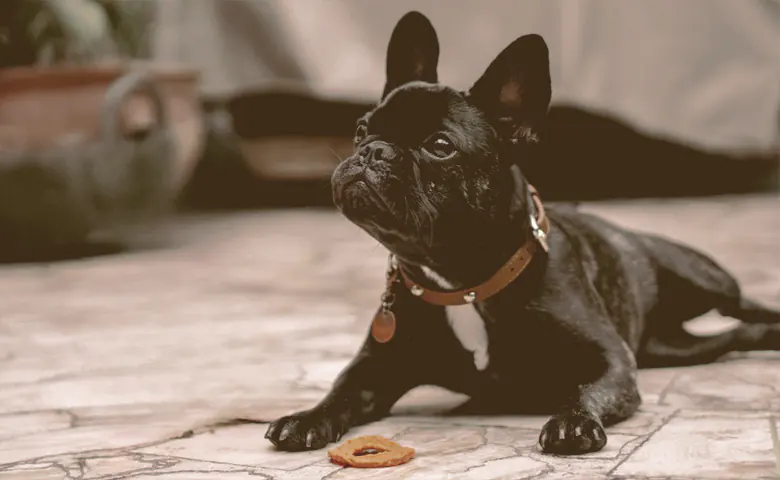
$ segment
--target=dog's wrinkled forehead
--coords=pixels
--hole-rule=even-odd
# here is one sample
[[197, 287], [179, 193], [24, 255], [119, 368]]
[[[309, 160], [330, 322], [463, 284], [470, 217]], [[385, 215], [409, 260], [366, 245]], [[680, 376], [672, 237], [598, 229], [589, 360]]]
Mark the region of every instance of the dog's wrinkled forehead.
[[446, 86], [421, 82], [413, 82], [400, 87], [387, 96], [373, 111], [365, 116], [369, 135], [376, 135], [383, 140], [411, 147], [417, 145], [434, 133], [445, 132], [451, 135], [454, 142], [465, 148], [487, 149], [495, 133], [480, 110], [468, 102], [464, 94]]

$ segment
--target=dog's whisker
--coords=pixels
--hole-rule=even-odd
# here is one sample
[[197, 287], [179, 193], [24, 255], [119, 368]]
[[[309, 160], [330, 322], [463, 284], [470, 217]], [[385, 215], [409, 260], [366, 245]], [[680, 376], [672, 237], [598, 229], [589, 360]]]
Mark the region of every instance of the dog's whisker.
[[328, 151], [333, 155], [336, 160], [340, 163], [344, 160], [332, 147], [327, 147]]
[[[420, 197], [419, 205], [424, 212], [427, 218], [428, 228], [429, 244], [433, 246], [434, 238], [434, 214], [436, 209], [427, 198], [423, 194]], [[421, 237], [423, 232], [420, 232]]]
[[428, 209], [425, 209], [426, 215], [427, 213], [429, 228], [429, 241], [430, 245], [434, 245], [434, 220], [432, 212]]
[[409, 209], [413, 222], [414, 227], [417, 234], [419, 234], [421, 229], [419, 218], [415, 212], [411, 209]]
[[408, 217], [410, 213], [410, 209], [408, 200], [405, 196], [404, 199], [404, 214], [403, 223], [406, 224], [408, 220]]

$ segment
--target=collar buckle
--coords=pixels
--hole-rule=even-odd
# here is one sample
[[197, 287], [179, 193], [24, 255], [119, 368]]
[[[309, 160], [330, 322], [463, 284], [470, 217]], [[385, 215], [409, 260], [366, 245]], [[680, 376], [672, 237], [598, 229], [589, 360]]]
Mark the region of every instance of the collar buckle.
[[390, 255], [390, 263], [388, 289], [395, 280], [404, 283], [412, 295], [434, 305], [443, 306], [453, 306], [470, 304], [483, 301], [502, 290], [519, 276], [531, 262], [539, 247], [547, 253], [550, 247], [547, 240], [550, 223], [538, 194], [532, 186], [528, 185], [528, 190], [530, 194], [534, 213], [530, 215], [530, 225], [534, 239], [526, 239], [526, 241], [495, 274], [479, 285], [470, 288], [454, 291], [440, 291], [424, 288], [407, 277], [402, 264], [394, 263], [395, 257]]

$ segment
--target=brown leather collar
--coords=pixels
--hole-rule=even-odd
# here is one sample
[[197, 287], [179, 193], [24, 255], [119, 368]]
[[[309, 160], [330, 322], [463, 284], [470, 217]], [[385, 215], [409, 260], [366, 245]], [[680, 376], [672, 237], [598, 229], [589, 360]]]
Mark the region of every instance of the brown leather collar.
[[425, 288], [411, 281], [391, 253], [389, 260], [386, 289], [381, 298], [381, 306], [377, 311], [372, 323], [371, 334], [378, 343], [387, 343], [393, 338], [396, 328], [396, 320], [392, 308], [395, 298], [392, 288], [401, 278], [412, 294], [421, 298], [429, 303], [441, 306], [452, 306], [468, 304], [478, 301], [482, 301], [499, 292], [517, 278], [530, 263], [539, 246], [546, 252], [548, 251], [547, 236], [550, 226], [538, 193], [532, 186], [528, 185], [529, 195], [536, 208], [536, 215], [531, 214], [530, 223], [533, 236], [487, 281], [475, 287], [456, 291], [444, 292]]
[[549, 231], [549, 221], [545, 214], [543, 205], [537, 191], [529, 185], [529, 192], [536, 209], [536, 216], [531, 215], [530, 220], [533, 237], [520, 247], [512, 257], [491, 277], [480, 285], [455, 291], [438, 291], [423, 287], [411, 280], [400, 265], [397, 271], [412, 294], [432, 304], [442, 306], [453, 306], [469, 304], [487, 299], [499, 292], [516, 279], [530, 263], [539, 246], [547, 253], [548, 247], [546, 238]]

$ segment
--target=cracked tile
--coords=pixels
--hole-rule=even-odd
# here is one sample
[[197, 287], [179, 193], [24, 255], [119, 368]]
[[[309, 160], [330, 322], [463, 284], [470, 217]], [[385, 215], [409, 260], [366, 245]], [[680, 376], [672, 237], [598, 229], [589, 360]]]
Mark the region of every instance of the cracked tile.
[[452, 455], [460, 453], [466, 453], [478, 449], [487, 443], [484, 429], [480, 428], [457, 427], [443, 428], [436, 426], [422, 426], [410, 428], [394, 439], [398, 442], [416, 449], [419, 457], [430, 456]]
[[[362, 343], [382, 289], [386, 255], [370, 238], [331, 211], [314, 209], [183, 216], [170, 227], [170, 243], [163, 248], [71, 262], [0, 267], [0, 291], [4, 292], [0, 334], [0, 480], [97, 479], [232, 479], [315, 480], [325, 478], [513, 479], [605, 479], [611, 471], [626, 478], [721, 478], [758, 478], [766, 472], [768, 431], [753, 410], [780, 412], [780, 357], [775, 353], [740, 355], [711, 366], [640, 371], [639, 383], [645, 402], [638, 415], [609, 429], [609, 446], [597, 454], [569, 458], [541, 455], [535, 445], [546, 416], [442, 416], [467, 398], [435, 388], [418, 388], [399, 401], [391, 418], [353, 430], [349, 435], [381, 434], [419, 448], [420, 457], [400, 468], [371, 471], [343, 469], [328, 462], [326, 451], [292, 454], [274, 451], [263, 438], [266, 424], [222, 424], [209, 433], [200, 427], [240, 418], [269, 421], [316, 404]], [[600, 203], [586, 207], [626, 225], [668, 234], [714, 255], [742, 281], [745, 293], [780, 308], [780, 265], [777, 260], [776, 197], [729, 197], [716, 199]], [[711, 334], [730, 325], [715, 315], [706, 315], [689, 326], [697, 334]], [[721, 228], [724, 211], [728, 212], [732, 229]], [[747, 237], [734, 234], [762, 224]], [[188, 438], [179, 438], [190, 428], [197, 432]]]
[[82, 480], [94, 480], [107, 478], [160, 479], [219, 479], [247, 478], [270, 479], [274, 478], [268, 469], [252, 466], [243, 466], [180, 458], [160, 457], [149, 455], [130, 454], [132, 455], [103, 458], [86, 459], [79, 464], [83, 475]]
[[615, 470], [615, 475], [628, 478], [643, 477], [667, 477], [699, 479], [775, 479], [777, 475], [767, 414], [742, 412], [738, 413], [720, 412], [683, 412], [673, 418], [630, 456], [627, 461]]
[[[543, 463], [517, 454], [513, 448], [507, 446], [485, 445], [469, 450], [467, 456], [462, 452], [427, 454], [423, 452], [409, 463], [390, 469], [364, 470], [354, 469], [342, 469], [329, 478], [338, 479], [367, 479], [378, 480], [382, 479], [393, 480], [400, 478], [411, 480], [427, 480], [435, 478], [447, 478], [493, 480], [521, 479], [536, 476], [546, 471], [548, 467]], [[398, 439], [404, 444], [403, 439]]]
[[[192, 479], [207, 478], [211, 480], [217, 478], [254, 478], [271, 480], [277, 478], [272, 471], [261, 467], [231, 465], [180, 458], [161, 457], [141, 454], [124, 454], [119, 452], [92, 455], [55, 457], [50, 460], [41, 460], [37, 463], [18, 465], [4, 472], [11, 479], [29, 479], [96, 480], [111, 480], [127, 478], [139, 479], [180, 478]], [[0, 479], [6, 478], [0, 472]]]
[[650, 369], [640, 370], [638, 374], [638, 384], [644, 404], [658, 404], [664, 397], [667, 389], [673, 381], [680, 373], [680, 369], [672, 368], [659, 368], [657, 369]]
[[133, 474], [133, 480], [214, 480], [218, 478], [220, 480], [246, 480], [249, 478], [260, 480], [266, 479], [271, 480], [277, 477], [265, 476], [258, 474], [250, 474], [245, 471], [236, 471], [224, 470], [217, 468], [212, 468], [205, 471], [192, 471], [190, 470], [178, 472], [164, 472], [144, 475], [144, 474], [137, 475]]
[[0, 439], [0, 465], [71, 452], [127, 448], [161, 441], [178, 436], [195, 426], [219, 420], [218, 411], [214, 406], [192, 405], [141, 404], [123, 407], [74, 409], [70, 411], [38, 412], [0, 415], [0, 427], [5, 427], [4, 435]]
[[[548, 420], [550, 416], [506, 415], [474, 416], [435, 416], [407, 415], [400, 417], [404, 421], [413, 424], [420, 423], [440, 425], [443, 429], [449, 426], [472, 426], [493, 427], [497, 429], [510, 429], [529, 432], [537, 438], [542, 427]], [[608, 428], [607, 432], [610, 436], [619, 435], [635, 437], [649, 434], [657, 428], [670, 416], [674, 413], [675, 409], [669, 407], [646, 404], [630, 419]]]
[[35, 410], [47, 410], [152, 403], [174, 403], [193, 402], [224, 398], [252, 398], [276, 389], [281, 397], [297, 388], [295, 383], [299, 373], [298, 367], [292, 362], [274, 362], [265, 359], [242, 366], [238, 363], [211, 367], [204, 366], [178, 367], [169, 365], [82, 374], [66, 378], [0, 387], [0, 412]]
[[651, 434], [663, 425], [678, 409], [666, 406], [660, 406], [647, 403], [640, 406], [639, 411], [632, 417], [607, 429], [608, 432], [612, 432], [639, 436], [643, 436]]
[[679, 374], [673, 383], [667, 390], [662, 401], [664, 405], [681, 408], [732, 410], [768, 410], [776, 407], [780, 392], [777, 387], [780, 383], [780, 353], [769, 353], [758, 358], [750, 357], [683, 369], [679, 369]]
[[[217, 428], [197, 433], [190, 437], [177, 439], [136, 450], [137, 452], [165, 457], [178, 457], [196, 459], [219, 463], [248, 466], [254, 465], [276, 470], [293, 471], [319, 463], [328, 464], [327, 450], [291, 453], [276, 450], [264, 437], [268, 424], [245, 424]], [[405, 425], [387, 421], [380, 421], [365, 427], [352, 429], [342, 441], [366, 434], [377, 434], [392, 438], [407, 428]]]
[[189, 458], [238, 465], [261, 465], [269, 468], [285, 470], [295, 470], [323, 459], [324, 451], [292, 453], [276, 451], [264, 437], [268, 425], [258, 425], [250, 424], [221, 428], [211, 432], [204, 432], [188, 438], [179, 439], [139, 450], [137, 452], [164, 456]]
[[0, 480], [67, 480], [68, 472], [60, 467], [51, 464], [47, 465], [21, 465], [8, 470], [0, 471]]
[[72, 414], [64, 411], [41, 411], [39, 412], [27, 412], [15, 414], [10, 414], [0, 415], [0, 445], [16, 438], [71, 428], [74, 418]]
[[138, 424], [113, 425], [109, 424], [58, 430], [29, 435], [0, 443], [0, 465], [48, 455], [73, 451], [85, 451], [104, 448], [120, 448], [158, 441], [162, 439], [180, 434], [182, 429], [166, 425]]
[[[596, 459], [588, 456], [580, 457], [558, 457], [542, 455], [537, 453], [530, 454], [529, 457], [545, 463], [548, 467], [547, 473], [533, 480], [585, 480], [606, 479], [610, 471], [618, 465], [620, 460], [624, 459], [631, 451], [623, 451], [616, 459]], [[637, 445], [631, 445], [632, 450]]]
[[[581, 464], [594, 460], [617, 460], [635, 448], [641, 437], [619, 433], [609, 433], [607, 446], [601, 451], [579, 456], [576, 459], [550, 456], [541, 454], [538, 446], [539, 430], [533, 429], [523, 429], [500, 427], [488, 427], [486, 436], [489, 444], [509, 445], [522, 452], [549, 464], [560, 464], [563, 458], [564, 465]], [[602, 464], [608, 469], [609, 465], [616, 465], [616, 462], [600, 462], [596, 464]]]

